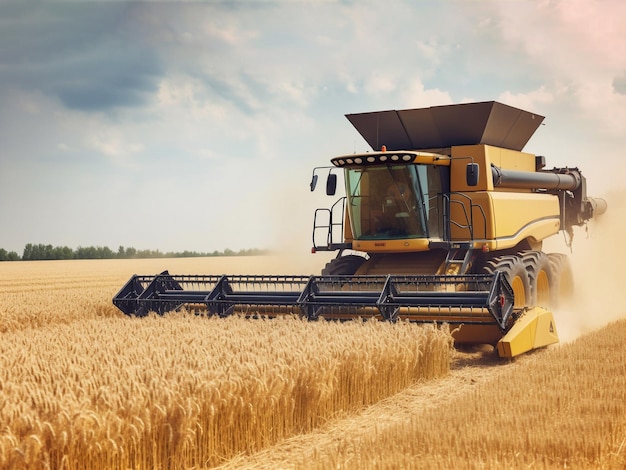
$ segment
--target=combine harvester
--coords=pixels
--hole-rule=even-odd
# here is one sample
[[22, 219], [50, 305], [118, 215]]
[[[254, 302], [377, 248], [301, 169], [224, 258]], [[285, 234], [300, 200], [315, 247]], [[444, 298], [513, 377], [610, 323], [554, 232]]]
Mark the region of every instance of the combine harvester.
[[450, 324], [456, 344], [494, 344], [501, 357], [512, 357], [559, 341], [551, 308], [573, 291], [572, 275], [566, 255], [543, 253], [541, 241], [564, 230], [571, 240], [574, 228], [607, 211], [606, 201], [587, 197], [585, 179], [578, 168], [545, 168], [545, 158], [520, 151], [545, 118], [494, 101], [415, 109], [350, 114], [346, 116], [374, 151], [332, 158], [332, 167], [314, 168], [311, 190], [315, 189], [320, 171], [327, 171], [326, 194], [335, 195], [338, 171], [344, 172], [346, 194], [329, 209], [315, 210], [312, 251], [338, 251], [337, 257], [327, 264], [319, 276], [197, 275], [170, 275], [167, 271], [155, 276], [134, 275], [112, 300], [127, 315], [145, 316], [152, 311], [160, 314], [181, 309], [225, 317], [237, 311], [251, 317], [299, 314], [309, 319], [343, 320], [374, 317], [390, 321], [402, 320]]

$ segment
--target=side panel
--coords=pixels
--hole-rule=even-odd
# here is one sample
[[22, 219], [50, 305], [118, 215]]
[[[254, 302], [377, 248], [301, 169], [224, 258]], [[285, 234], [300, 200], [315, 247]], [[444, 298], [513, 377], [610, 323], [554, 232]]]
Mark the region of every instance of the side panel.
[[[504, 169], [535, 172], [535, 155], [486, 145], [452, 146], [451, 153], [452, 158], [451, 167], [451, 191], [467, 192], [480, 191], [490, 191], [494, 190], [491, 168], [492, 164]], [[470, 187], [466, 185], [466, 165], [471, 162], [479, 164], [480, 172], [478, 186]], [[514, 190], [518, 192], [529, 192], [529, 190]], [[497, 188], [496, 191], [508, 190]]]
[[535, 172], [536, 170], [535, 155], [527, 153], [494, 147], [486, 146], [486, 150], [489, 156], [491, 163], [501, 168], [519, 171], [526, 171]]
[[547, 221], [553, 226], [553, 232], [548, 234], [539, 234], [534, 238], [541, 239], [558, 232], [559, 228], [559, 202], [557, 196], [544, 194], [528, 193], [497, 192], [490, 195], [492, 200], [495, 223], [495, 238], [499, 239], [513, 236], [532, 224]]
[[[493, 181], [491, 175], [490, 161], [487, 154], [485, 145], [472, 145], [470, 146], [464, 146], [452, 147], [451, 152], [452, 162], [451, 160], [450, 189], [451, 192], [485, 191], [493, 191]], [[467, 164], [472, 162], [479, 164], [480, 173], [477, 186], [473, 187], [466, 186], [466, 168]]]
[[469, 240], [471, 235], [468, 229], [461, 227], [468, 225], [468, 214], [473, 213], [474, 240], [481, 240], [492, 241], [490, 249], [502, 249], [514, 246], [524, 239], [529, 237], [539, 241], [557, 233], [559, 229], [559, 206], [558, 197], [552, 195], [532, 193], [504, 192], [483, 192], [466, 193], [474, 206], [470, 209], [469, 199], [458, 195], [453, 195], [450, 210], [452, 222], [451, 229], [452, 239], [456, 241]]

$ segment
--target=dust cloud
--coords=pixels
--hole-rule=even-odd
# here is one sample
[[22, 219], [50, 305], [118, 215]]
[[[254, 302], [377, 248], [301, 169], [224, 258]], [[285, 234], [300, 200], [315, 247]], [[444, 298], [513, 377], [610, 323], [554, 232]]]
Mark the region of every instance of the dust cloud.
[[263, 260], [266, 263], [258, 274], [300, 275], [319, 275], [326, 263], [336, 256], [337, 252], [312, 254], [309, 252], [288, 247], [287, 249], [279, 253], [275, 253], [264, 257]]
[[[319, 208], [330, 208], [340, 196], [325, 196], [323, 189], [324, 183], [318, 184], [318, 188], [314, 193], [309, 190], [310, 169], [306, 174], [301, 174], [300, 180], [277, 182], [268, 192], [265, 196], [267, 205], [273, 209], [267, 216], [267, 221], [266, 229], [272, 242], [269, 248], [273, 255], [267, 258], [268, 264], [267, 268], [268, 273], [279, 274], [296, 274], [309, 275], [320, 274], [326, 263], [336, 256], [337, 252], [323, 252], [311, 253], [311, 248], [313, 244], [313, 224], [315, 211]], [[324, 238], [322, 230], [317, 232], [316, 242], [320, 245]]]
[[606, 325], [612, 321], [626, 318], [626, 304], [622, 296], [626, 291], [622, 283], [626, 264], [626, 246], [624, 242], [626, 231], [626, 190], [611, 191], [604, 197], [608, 206], [606, 213], [590, 221], [586, 227], [576, 227], [571, 251], [560, 234], [544, 242], [544, 251], [567, 253], [571, 262], [574, 279], [575, 290], [573, 298], [563, 304], [554, 314], [561, 342], [570, 341], [583, 334]]

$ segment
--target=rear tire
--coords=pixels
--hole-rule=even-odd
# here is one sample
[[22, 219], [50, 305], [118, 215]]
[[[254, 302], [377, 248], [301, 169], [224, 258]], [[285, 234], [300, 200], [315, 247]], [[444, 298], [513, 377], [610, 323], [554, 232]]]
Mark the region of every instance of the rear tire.
[[519, 254], [528, 273], [531, 286], [531, 292], [530, 305], [535, 305], [545, 307], [554, 307], [558, 301], [557, 277], [552, 264], [548, 255], [540, 251], [522, 251]]
[[359, 268], [366, 260], [364, 257], [356, 255], [348, 255], [336, 258], [327, 263], [320, 273], [323, 275], [354, 275]]
[[555, 285], [554, 306], [558, 306], [569, 301], [573, 298], [574, 290], [574, 283], [572, 270], [567, 255], [559, 253], [550, 253], [548, 256], [551, 264], [555, 279]]
[[531, 285], [529, 276], [525, 266], [520, 257], [513, 255], [507, 255], [494, 258], [488, 261], [483, 269], [486, 274], [493, 274], [497, 271], [502, 272], [513, 289], [514, 297], [514, 307], [519, 308], [524, 307], [529, 305], [532, 297]]

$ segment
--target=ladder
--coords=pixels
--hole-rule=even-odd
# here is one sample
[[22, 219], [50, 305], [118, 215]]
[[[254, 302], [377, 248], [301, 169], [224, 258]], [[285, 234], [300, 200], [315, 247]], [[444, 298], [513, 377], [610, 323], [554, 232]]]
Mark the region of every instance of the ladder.
[[470, 266], [473, 252], [472, 243], [457, 243], [455, 244], [451, 244], [447, 253], [442, 274], [447, 275], [461, 275], [465, 274]]

